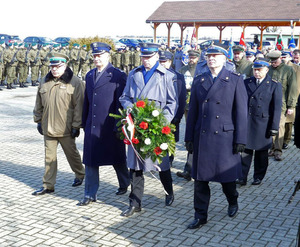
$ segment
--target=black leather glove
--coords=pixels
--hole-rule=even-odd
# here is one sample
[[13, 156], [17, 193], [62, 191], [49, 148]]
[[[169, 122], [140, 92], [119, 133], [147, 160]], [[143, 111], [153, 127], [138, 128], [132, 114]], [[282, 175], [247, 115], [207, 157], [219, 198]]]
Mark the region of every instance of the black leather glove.
[[174, 118], [171, 123], [175, 125], [179, 124], [180, 123], [180, 119], [176, 118]]
[[245, 145], [243, 144], [234, 144], [233, 149], [233, 153], [236, 154], [237, 154], [244, 151], [245, 149]]
[[43, 131], [42, 128], [41, 123], [37, 123], [37, 129], [40, 134], [43, 135]]
[[276, 136], [278, 134], [278, 130], [270, 130], [269, 133], [270, 136]]
[[79, 136], [80, 134], [80, 129], [78, 129], [72, 128], [71, 131], [71, 137], [74, 138]]
[[185, 146], [187, 151], [191, 154], [193, 153], [193, 142], [189, 142], [191, 141], [187, 142], [186, 141]]

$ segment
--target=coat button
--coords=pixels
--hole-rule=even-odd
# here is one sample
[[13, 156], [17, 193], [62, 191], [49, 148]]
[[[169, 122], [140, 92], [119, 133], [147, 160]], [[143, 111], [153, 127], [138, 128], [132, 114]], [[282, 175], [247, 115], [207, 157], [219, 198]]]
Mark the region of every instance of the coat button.
[[205, 133], [207, 131], [203, 130], [202, 133]]
[[97, 93], [93, 94], [96, 95], [97, 95]]
[[219, 119], [219, 116], [216, 116], [216, 119]]
[[204, 115], [203, 114], [203, 118], [206, 118], [208, 116]]
[[94, 104], [94, 108], [96, 105], [97, 104]]
[[93, 117], [96, 117], [96, 115], [93, 115]]
[[220, 101], [217, 101], [216, 104], [220, 104]]
[[218, 134], [218, 131], [215, 131], [214, 134]]
[[92, 127], [95, 128], [95, 126]]
[[207, 103], [208, 101], [208, 99], [207, 99], [203, 102]]

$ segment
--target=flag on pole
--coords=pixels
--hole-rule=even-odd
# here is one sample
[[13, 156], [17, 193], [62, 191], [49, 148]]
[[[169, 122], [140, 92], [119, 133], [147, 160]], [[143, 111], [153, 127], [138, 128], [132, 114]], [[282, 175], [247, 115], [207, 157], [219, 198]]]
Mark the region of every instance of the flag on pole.
[[294, 24], [292, 20], [291, 19], [291, 38], [288, 46], [289, 50], [291, 48], [296, 48], [296, 44], [294, 38], [294, 28], [296, 24], [296, 21]]
[[228, 59], [232, 61], [233, 59], [233, 45], [232, 34], [232, 30], [231, 32], [231, 36], [230, 40], [229, 45], [227, 56]]
[[276, 46], [277, 50], [283, 50], [284, 48], [282, 40], [281, 32], [280, 35], [278, 35]]
[[242, 32], [239, 44], [240, 45], [244, 47], [246, 50], [246, 44], [244, 38], [244, 32]]
[[196, 33], [196, 29], [194, 26], [193, 32], [191, 38], [191, 48], [195, 50], [197, 49], [197, 42]]

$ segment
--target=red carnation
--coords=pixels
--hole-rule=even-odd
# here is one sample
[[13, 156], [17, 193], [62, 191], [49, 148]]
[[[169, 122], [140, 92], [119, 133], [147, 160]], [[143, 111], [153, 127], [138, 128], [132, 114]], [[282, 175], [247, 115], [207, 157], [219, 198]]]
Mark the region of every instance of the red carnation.
[[162, 128], [162, 133], [167, 135], [171, 133], [171, 131], [170, 127], [166, 126]]
[[145, 130], [148, 129], [148, 123], [146, 122], [141, 122], [139, 125], [140, 128]]
[[135, 138], [132, 139], [133, 144], [138, 144], [139, 142], [139, 140]]
[[137, 108], [138, 107], [144, 108], [146, 105], [144, 101], [137, 101], [136, 104]]
[[160, 155], [162, 153], [162, 149], [160, 147], [156, 147], [154, 150], [154, 151], [156, 155]]
[[125, 139], [123, 140], [124, 144], [129, 145], [131, 144], [129, 140], [127, 139]]

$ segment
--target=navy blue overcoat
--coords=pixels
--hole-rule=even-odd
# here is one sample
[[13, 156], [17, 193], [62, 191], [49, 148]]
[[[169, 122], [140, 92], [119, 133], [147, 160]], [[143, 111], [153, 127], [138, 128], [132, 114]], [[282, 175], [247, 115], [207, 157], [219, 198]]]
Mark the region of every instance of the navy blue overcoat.
[[269, 132], [271, 130], [278, 130], [280, 121], [282, 102], [282, 88], [281, 84], [274, 81], [272, 81], [271, 77], [267, 75], [261, 83], [257, 86], [255, 77], [248, 78], [244, 81], [248, 96], [248, 120], [247, 143], [246, 148], [254, 150], [266, 150], [270, 148], [272, 144], [272, 137], [270, 137]]
[[116, 124], [117, 120], [109, 116], [109, 113], [119, 114], [118, 109], [122, 107], [118, 99], [122, 93], [126, 83], [126, 74], [110, 64], [109, 63], [105, 70], [97, 82], [95, 74], [97, 70], [96, 68], [88, 72], [86, 76], [86, 85], [83, 111], [82, 124], [85, 132], [83, 156], [83, 163], [88, 166], [97, 166], [119, 164], [125, 164], [126, 160], [125, 146], [123, 142], [116, 137]]
[[[186, 89], [185, 80], [183, 75], [175, 71], [174, 69], [170, 68], [170, 71], [176, 74], [177, 78], [176, 83], [177, 81], [177, 90], [178, 106], [176, 114], [174, 117], [174, 119], [176, 119], [181, 120], [185, 111], [186, 101]], [[179, 123], [175, 123], [176, 129], [175, 134], [174, 132], [175, 140], [177, 142], [179, 141], [180, 129], [180, 121]]]
[[195, 78], [191, 90], [190, 107], [187, 119], [186, 132], [185, 141], [192, 141], [194, 144], [194, 150], [192, 172], [192, 176], [195, 180], [206, 181], [214, 181], [223, 183], [235, 181], [241, 174], [241, 159], [240, 154], [233, 154], [233, 146], [235, 143], [246, 144], [247, 132], [247, 94], [242, 77], [234, 73], [226, 70], [224, 66], [214, 83], [209, 72], [200, 75]]

